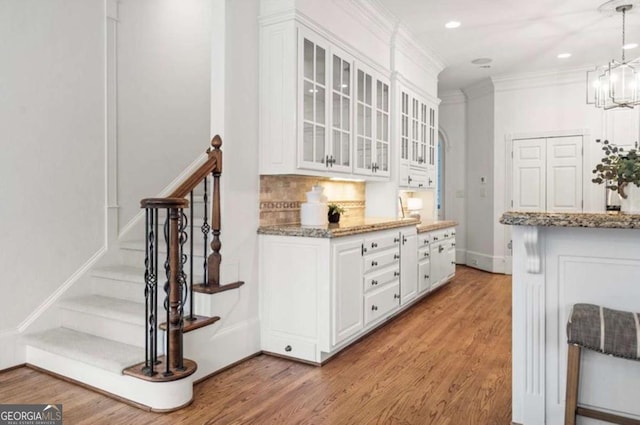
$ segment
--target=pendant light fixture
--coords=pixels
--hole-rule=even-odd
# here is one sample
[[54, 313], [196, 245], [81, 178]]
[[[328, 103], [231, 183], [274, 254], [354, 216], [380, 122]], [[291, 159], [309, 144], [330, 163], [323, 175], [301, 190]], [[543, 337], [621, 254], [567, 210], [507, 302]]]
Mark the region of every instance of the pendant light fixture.
[[616, 7], [615, 10], [622, 14], [622, 62], [612, 60], [609, 64], [598, 67], [594, 70], [587, 72], [587, 104], [593, 104], [598, 108], [611, 109], [620, 107], [627, 108], [632, 108], [636, 105], [640, 105], [640, 58], [627, 62], [625, 56], [625, 37], [626, 13], [633, 8], [633, 4], [624, 4]]

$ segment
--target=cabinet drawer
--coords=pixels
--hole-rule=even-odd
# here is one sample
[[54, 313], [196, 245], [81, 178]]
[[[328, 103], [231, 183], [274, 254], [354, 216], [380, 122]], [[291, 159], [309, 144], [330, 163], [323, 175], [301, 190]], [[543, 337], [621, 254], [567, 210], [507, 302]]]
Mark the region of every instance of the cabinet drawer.
[[396, 265], [389, 268], [375, 272], [370, 273], [365, 276], [364, 283], [364, 291], [366, 292], [381, 287], [387, 283], [398, 279], [400, 275], [399, 265]]
[[312, 362], [320, 362], [316, 357], [316, 344], [307, 341], [303, 341], [295, 338], [290, 338], [270, 335], [266, 336], [263, 333], [262, 342], [262, 347], [263, 351], [285, 356], [291, 357]]
[[377, 270], [387, 266], [395, 264], [399, 264], [399, 259], [400, 257], [398, 249], [390, 249], [376, 254], [374, 254], [365, 256], [363, 260], [364, 260], [364, 273], [367, 273], [372, 270]]
[[421, 248], [428, 247], [431, 241], [431, 234], [427, 233], [421, 233], [423, 234], [418, 234], [418, 248]]
[[367, 254], [374, 253], [393, 247], [399, 247], [400, 238], [400, 234], [398, 230], [398, 232], [392, 232], [376, 235], [365, 239], [364, 246], [364, 253]]
[[365, 296], [365, 325], [387, 315], [399, 307], [400, 296], [399, 292], [399, 282], [396, 282], [376, 291], [371, 292]]
[[428, 261], [423, 261], [419, 262], [418, 267], [418, 291], [421, 293], [427, 291], [431, 289], [430, 266], [430, 261], [426, 260]]
[[430, 256], [430, 248], [428, 244], [427, 246], [419, 248], [418, 253], [418, 261], [427, 260], [429, 260]]

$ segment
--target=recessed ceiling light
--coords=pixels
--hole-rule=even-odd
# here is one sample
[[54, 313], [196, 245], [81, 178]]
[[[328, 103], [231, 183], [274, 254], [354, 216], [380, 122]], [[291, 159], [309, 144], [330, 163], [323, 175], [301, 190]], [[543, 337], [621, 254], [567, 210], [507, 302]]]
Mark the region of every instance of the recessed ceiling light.
[[478, 58], [473, 60], [472, 59], [471, 63], [477, 65], [484, 65], [488, 64], [492, 62], [492, 59], [490, 58]]
[[557, 55], [557, 58], [561, 59], [565, 59], [570, 57], [572, 56], [571, 53], [561, 53]]
[[461, 23], [457, 21], [450, 21], [445, 24], [445, 28], [452, 29], [460, 27]]
[[623, 46], [623, 49], [627, 50], [631, 49], [636, 48], [638, 47], [638, 43], [628, 43]]

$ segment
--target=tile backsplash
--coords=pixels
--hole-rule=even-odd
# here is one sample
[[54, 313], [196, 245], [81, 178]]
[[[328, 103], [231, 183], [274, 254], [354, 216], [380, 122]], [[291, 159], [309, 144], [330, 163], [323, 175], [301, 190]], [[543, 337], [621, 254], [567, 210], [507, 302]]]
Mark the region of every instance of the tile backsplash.
[[365, 205], [365, 182], [336, 181], [321, 177], [289, 175], [261, 175], [260, 180], [260, 226], [292, 224], [300, 223], [300, 205], [306, 201], [306, 192], [310, 191], [313, 185], [320, 185], [324, 187], [324, 192], [329, 202], [333, 202], [345, 208], [345, 217], [364, 217]]

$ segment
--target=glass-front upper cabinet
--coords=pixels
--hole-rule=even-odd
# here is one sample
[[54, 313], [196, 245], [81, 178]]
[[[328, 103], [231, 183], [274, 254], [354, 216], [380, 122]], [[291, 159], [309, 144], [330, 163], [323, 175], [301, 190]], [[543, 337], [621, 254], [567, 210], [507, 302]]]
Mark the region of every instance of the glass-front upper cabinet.
[[301, 89], [302, 101], [302, 129], [300, 164], [305, 167], [322, 169], [326, 168], [327, 154], [327, 98], [327, 47], [305, 35], [302, 40], [302, 67], [302, 85]]
[[353, 167], [352, 160], [352, 137], [353, 93], [352, 74], [353, 60], [347, 54], [328, 44], [320, 37], [310, 32], [301, 30], [300, 43], [302, 47], [300, 67], [302, 71], [300, 92], [301, 102], [302, 134], [299, 140], [300, 153], [299, 164], [301, 168], [314, 169], [331, 172], [351, 172]]
[[352, 119], [353, 91], [351, 73], [352, 75], [352, 60], [345, 53], [341, 52], [336, 49], [332, 49], [331, 120], [331, 148], [328, 157], [328, 165], [334, 171], [339, 171], [350, 172], [352, 169], [352, 156], [351, 152], [352, 140]]
[[389, 83], [382, 77], [374, 74], [371, 70], [359, 64], [356, 68], [355, 122], [356, 126], [354, 150], [355, 161], [354, 172], [359, 174], [379, 176], [389, 176], [390, 142], [390, 102]]

